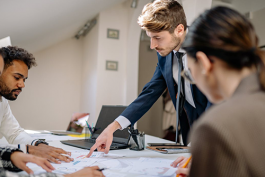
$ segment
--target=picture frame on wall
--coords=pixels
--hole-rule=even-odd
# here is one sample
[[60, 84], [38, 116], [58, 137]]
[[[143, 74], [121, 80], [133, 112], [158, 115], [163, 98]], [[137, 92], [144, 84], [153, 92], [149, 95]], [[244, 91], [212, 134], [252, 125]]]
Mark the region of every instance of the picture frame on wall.
[[107, 38], [115, 39], [119, 39], [119, 30], [115, 29], [107, 29]]
[[118, 61], [108, 61], [107, 59], [106, 64], [106, 70], [110, 70], [117, 71], [118, 69]]

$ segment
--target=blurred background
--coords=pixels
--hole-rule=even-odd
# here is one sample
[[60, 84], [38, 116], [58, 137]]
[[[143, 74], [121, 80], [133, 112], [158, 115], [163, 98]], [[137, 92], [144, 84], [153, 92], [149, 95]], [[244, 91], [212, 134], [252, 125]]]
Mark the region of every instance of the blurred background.
[[[26, 86], [16, 101], [9, 101], [13, 113], [23, 128], [37, 130], [65, 130], [74, 112], [86, 112], [90, 113], [89, 123], [95, 123], [99, 114], [102, 105], [129, 105], [141, 91], [144, 85], [151, 79], [157, 63], [156, 51], [150, 50], [150, 40], [137, 24], [137, 19], [144, 5], [152, 1], [149, 0], [42, 0], [0, 0], [0, 25], [0, 39], [10, 36], [12, 45], [21, 47], [32, 53], [36, 58], [38, 66], [30, 69]], [[260, 46], [265, 46], [265, 25], [264, 21], [265, 15], [265, 0], [178, 0], [183, 6], [187, 17], [188, 25], [204, 10], [219, 5], [226, 6], [236, 9], [249, 18], [254, 25], [260, 40]], [[165, 93], [138, 123], [138, 129], [154, 136], [163, 137], [170, 124], [162, 123], [166, 119], [175, 119], [175, 111], [172, 107], [171, 101]], [[114, 71], [107, 67], [107, 61], [115, 62]]]

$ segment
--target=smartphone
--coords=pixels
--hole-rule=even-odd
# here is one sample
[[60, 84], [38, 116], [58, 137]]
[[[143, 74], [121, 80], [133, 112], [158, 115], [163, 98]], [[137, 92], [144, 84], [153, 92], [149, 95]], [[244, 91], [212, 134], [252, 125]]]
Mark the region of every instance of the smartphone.
[[174, 146], [185, 147], [187, 146], [177, 144], [175, 143], [147, 143], [148, 146]]

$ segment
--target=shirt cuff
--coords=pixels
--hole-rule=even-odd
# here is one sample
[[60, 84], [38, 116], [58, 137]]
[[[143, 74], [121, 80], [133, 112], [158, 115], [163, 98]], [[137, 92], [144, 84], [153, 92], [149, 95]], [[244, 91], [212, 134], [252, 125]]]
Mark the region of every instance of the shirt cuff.
[[131, 123], [127, 118], [123, 116], [120, 116], [114, 120], [116, 121], [120, 124], [121, 128], [120, 130], [122, 130], [128, 127]]
[[35, 146], [35, 144], [38, 140], [39, 139], [34, 139], [31, 143], [32, 146]]
[[18, 149], [20, 149], [22, 151], [24, 151], [22, 152], [27, 154], [27, 148], [25, 144], [18, 144]]

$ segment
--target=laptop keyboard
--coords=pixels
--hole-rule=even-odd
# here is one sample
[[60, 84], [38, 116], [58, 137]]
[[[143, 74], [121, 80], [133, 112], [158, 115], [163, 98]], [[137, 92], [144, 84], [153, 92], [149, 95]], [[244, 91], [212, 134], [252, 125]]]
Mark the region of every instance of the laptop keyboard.
[[[91, 143], [95, 143], [96, 141], [96, 139], [87, 139], [85, 140]], [[111, 146], [119, 146], [121, 144], [116, 143], [112, 143]]]
[[97, 141], [94, 139], [87, 139], [85, 140], [91, 143], [95, 143]]

